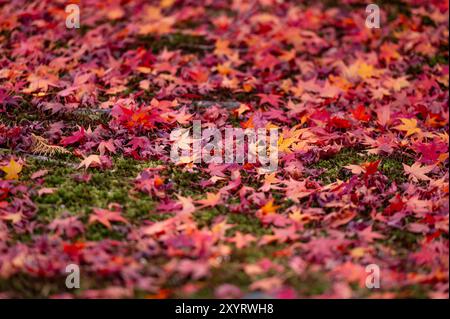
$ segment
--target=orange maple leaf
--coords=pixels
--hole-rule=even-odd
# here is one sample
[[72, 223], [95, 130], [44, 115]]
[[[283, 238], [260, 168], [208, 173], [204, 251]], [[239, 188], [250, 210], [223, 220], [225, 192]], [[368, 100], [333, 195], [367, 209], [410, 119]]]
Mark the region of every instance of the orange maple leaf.
[[260, 208], [260, 210], [263, 214], [264, 215], [272, 214], [276, 213], [276, 210], [281, 206], [277, 206], [273, 205], [274, 201], [273, 199], [272, 199], [268, 201], [264, 206]]

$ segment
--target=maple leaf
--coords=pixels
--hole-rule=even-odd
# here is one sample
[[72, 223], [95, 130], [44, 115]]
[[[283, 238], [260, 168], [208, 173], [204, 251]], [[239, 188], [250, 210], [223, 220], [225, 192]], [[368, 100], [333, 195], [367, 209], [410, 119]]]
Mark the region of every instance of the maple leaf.
[[235, 116], [240, 116], [247, 111], [251, 110], [251, 107], [246, 104], [242, 103], [240, 103], [239, 107], [233, 110], [233, 114], [237, 115]]
[[395, 127], [398, 130], [405, 131], [406, 133], [406, 137], [417, 133], [421, 133], [421, 129], [417, 127], [418, 122], [417, 121], [416, 119], [412, 118], [413, 119], [401, 118], [400, 121], [404, 124], [399, 125]]
[[434, 164], [440, 161], [444, 161], [448, 156], [446, 152], [448, 149], [448, 145], [438, 140], [427, 144], [421, 143], [417, 143], [414, 147], [418, 152], [422, 153], [421, 162], [425, 164]]
[[241, 249], [249, 245], [250, 243], [255, 241], [256, 239], [257, 238], [252, 235], [248, 234], [244, 234], [239, 231], [237, 231], [234, 236], [233, 238], [229, 238], [228, 241], [233, 243], [235, 244], [237, 249]]
[[274, 277], [265, 278], [254, 282], [250, 285], [250, 289], [252, 290], [273, 291], [273, 290], [281, 288], [282, 284], [282, 279], [279, 278], [274, 276]]
[[385, 87], [387, 88], [391, 88], [396, 92], [400, 91], [404, 88], [408, 87], [410, 84], [410, 83], [406, 78], [408, 77], [404, 76], [396, 79], [392, 78], [391, 78], [383, 82]]
[[220, 238], [224, 237], [225, 234], [227, 230], [232, 228], [234, 226], [230, 224], [228, 224], [226, 219], [223, 220], [218, 222], [211, 226], [211, 232], [216, 235]]
[[20, 164], [13, 159], [11, 158], [9, 163], [7, 165], [3, 166], [0, 167], [1, 170], [7, 174], [4, 177], [4, 179], [9, 180], [15, 180], [19, 178], [18, 174], [22, 171], [22, 166], [24, 166]]
[[356, 119], [363, 122], [368, 122], [371, 118], [370, 114], [368, 113], [363, 105], [357, 105], [359, 106], [355, 109], [351, 111], [355, 119]]
[[202, 205], [200, 206], [202, 207], [212, 207], [217, 205], [221, 203], [221, 193], [219, 192], [215, 194], [213, 193], [207, 192], [207, 198], [205, 199], [197, 200], [196, 202]]
[[98, 149], [100, 153], [100, 155], [104, 155], [106, 151], [111, 152], [109, 153], [115, 154], [116, 152], [116, 147], [115, 147], [113, 139], [111, 139], [107, 141], [103, 141], [99, 143]]
[[347, 129], [351, 127], [352, 125], [350, 121], [346, 119], [338, 117], [332, 117], [329, 121], [328, 123], [330, 126], [342, 129]]
[[79, 164], [78, 169], [84, 166], [85, 168], [86, 169], [93, 165], [101, 165], [101, 160], [99, 155], [95, 155], [93, 154], [88, 156]]
[[193, 203], [193, 201], [191, 197], [184, 197], [180, 195], [177, 195], [179, 202], [182, 206], [182, 208], [180, 212], [179, 210], [179, 215], [189, 215], [194, 212], [195, 212], [196, 209]]
[[351, 164], [352, 165], [347, 165], [343, 167], [350, 170], [351, 170], [352, 173], [356, 175], [360, 175], [361, 173], [365, 172], [365, 168], [359, 165], [355, 165]]
[[74, 133], [70, 136], [66, 137], [61, 140], [61, 144], [64, 146], [65, 146], [76, 143], [80, 141], [85, 138], [85, 130], [82, 126], [78, 131]]
[[404, 169], [405, 173], [409, 175], [409, 179], [414, 180], [412, 181], [417, 182], [420, 180], [428, 181], [431, 180], [428, 176], [424, 175], [432, 171], [435, 167], [434, 165], [425, 166], [421, 166], [419, 162], [415, 162], [412, 166], [409, 166], [405, 164], [402, 164]]
[[38, 190], [38, 196], [40, 196], [54, 193], [56, 190], [56, 188], [47, 188], [45, 187]]
[[67, 237], [72, 238], [84, 232], [84, 227], [83, 223], [79, 220], [77, 216], [71, 216], [64, 218], [57, 218], [52, 221], [48, 226], [49, 229], [56, 232], [57, 235], [65, 234]]
[[357, 63], [357, 73], [361, 78], [366, 79], [372, 77], [378, 73], [376, 69], [371, 65], [367, 64], [363, 62], [359, 62], [361, 63]]
[[382, 73], [382, 71], [378, 70], [372, 65], [366, 63], [361, 60], [358, 60], [348, 67], [341, 62], [340, 60], [338, 64], [341, 68], [344, 76], [348, 81], [354, 82], [359, 79], [366, 80], [378, 75]]
[[379, 164], [381, 160], [376, 160], [378, 161], [364, 163], [362, 166], [363, 166], [365, 170], [365, 175], [363, 176], [367, 177], [376, 173], [378, 169]]
[[9, 221], [13, 224], [15, 224], [19, 223], [22, 219], [22, 213], [18, 212], [16, 213], [7, 213], [4, 215], [0, 216], [0, 219], [3, 220]]
[[263, 215], [274, 214], [276, 213], [276, 211], [280, 206], [273, 205], [274, 201], [274, 199], [270, 199], [265, 205], [260, 208], [260, 211]]
[[183, 125], [189, 123], [189, 122], [193, 116], [193, 115], [186, 112], [186, 107], [184, 107], [181, 109], [173, 115], [175, 121], [179, 122], [178, 123]]
[[278, 95], [270, 94], [257, 94], [258, 97], [260, 97], [260, 103], [258, 104], [262, 105], [265, 103], [267, 103], [273, 106], [274, 107], [278, 107], [280, 102], [280, 98], [282, 98]]
[[300, 199], [301, 199], [310, 195], [313, 191], [314, 190], [309, 190], [306, 186], [306, 182], [304, 181], [297, 181], [291, 178], [289, 179], [291, 180], [283, 182], [286, 186], [285, 190], [287, 198], [292, 200], [298, 203]]
[[393, 215], [392, 214], [402, 210], [405, 206], [405, 202], [402, 199], [400, 195], [401, 194], [398, 194], [390, 200], [390, 202], [389, 206], [385, 209], [384, 213], [389, 215]]
[[382, 234], [372, 231], [372, 225], [369, 226], [360, 232], [358, 232], [358, 236], [363, 240], [370, 243], [371, 242], [376, 239], [383, 239], [384, 237]]
[[387, 125], [390, 121], [391, 117], [391, 109], [389, 104], [387, 104], [381, 107], [376, 110], [377, 118], [378, 118], [377, 121], [383, 126]]
[[284, 136], [280, 136], [279, 140], [278, 141], [278, 151], [281, 153], [285, 153], [283, 152], [290, 153], [291, 151], [290, 147], [291, 149], [292, 144], [296, 142], [297, 140], [296, 138], [292, 137], [285, 138]]
[[93, 210], [93, 214], [90, 215], [88, 224], [92, 224], [98, 222], [100, 223], [109, 229], [113, 228], [112, 227], [111, 222], [120, 222], [125, 224], [129, 224], [129, 223], [125, 218], [121, 216], [120, 212], [112, 211], [105, 209], [98, 208], [94, 208]]
[[240, 123], [241, 127], [245, 129], [250, 128], [254, 128], [253, 116], [251, 116], [247, 121], [243, 122]]
[[283, 181], [279, 180], [276, 176], [276, 173], [272, 173], [270, 174], [266, 174], [265, 177], [264, 184], [260, 188], [261, 191], [266, 192], [272, 189], [281, 189], [281, 188], [277, 186], [273, 186]]
[[395, 44], [391, 43], [383, 43], [383, 44], [380, 48], [380, 58], [385, 60], [389, 64], [392, 60], [396, 60], [400, 58], [401, 58], [401, 56], [397, 50], [399, 46]]
[[33, 179], [37, 179], [42, 177], [46, 175], [47, 173], [48, 175], [48, 170], [44, 169], [40, 170], [39, 170], [33, 173], [30, 178]]

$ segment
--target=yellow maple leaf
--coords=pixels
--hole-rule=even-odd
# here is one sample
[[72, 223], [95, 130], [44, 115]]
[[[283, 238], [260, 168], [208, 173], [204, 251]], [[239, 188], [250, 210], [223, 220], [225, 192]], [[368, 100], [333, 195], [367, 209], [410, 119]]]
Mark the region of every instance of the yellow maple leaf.
[[0, 169], [6, 173], [6, 175], [4, 178], [4, 179], [9, 180], [17, 179], [19, 178], [18, 174], [22, 171], [22, 165], [18, 163], [13, 159], [10, 159], [10, 161], [8, 165], [0, 167]]
[[363, 247], [356, 247], [350, 251], [351, 256], [355, 258], [356, 259], [363, 257], [366, 254], [367, 248]]
[[348, 67], [345, 65], [341, 64], [343, 72], [343, 75], [348, 81], [353, 82], [357, 81], [358, 79], [367, 80], [371, 78], [379, 75], [383, 73], [383, 71], [378, 69], [372, 65], [368, 64], [361, 60], [357, 60], [352, 64]]
[[404, 88], [408, 88], [406, 87], [410, 86], [410, 82], [408, 81], [406, 76], [402, 77], [396, 78], [390, 78], [385, 81], [383, 85], [384, 87], [392, 89], [396, 92], [398, 92], [402, 90]]
[[292, 144], [296, 141], [296, 139], [291, 137], [287, 138], [285, 138], [282, 136], [281, 136], [278, 141], [278, 144], [279, 152], [284, 152], [289, 153], [291, 152], [290, 148]]
[[412, 135], [416, 133], [420, 133], [422, 132], [420, 128], [417, 127], [417, 120], [413, 118], [412, 119], [402, 118], [399, 120], [404, 124], [399, 125], [395, 127], [398, 130], [405, 131], [406, 133], [406, 137]]
[[377, 73], [375, 69], [372, 65], [367, 64], [363, 62], [357, 65], [357, 74], [363, 79], [367, 79], [373, 77]]
[[296, 208], [289, 214], [289, 218], [297, 222], [301, 222], [305, 217], [306, 216], [302, 213], [300, 209]]

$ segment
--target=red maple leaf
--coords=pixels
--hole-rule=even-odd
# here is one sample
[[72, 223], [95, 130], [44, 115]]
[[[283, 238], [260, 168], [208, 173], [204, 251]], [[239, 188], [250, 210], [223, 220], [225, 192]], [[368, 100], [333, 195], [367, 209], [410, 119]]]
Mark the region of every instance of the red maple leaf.
[[83, 127], [79, 127], [81, 128], [76, 132], [74, 133], [70, 136], [66, 137], [61, 140], [61, 144], [64, 146], [65, 146], [79, 142], [85, 138], [85, 131]]
[[354, 118], [362, 122], [366, 122], [370, 121], [371, 117], [371, 116], [368, 112], [367, 114], [366, 108], [362, 105], [360, 104], [353, 110], [351, 112]]

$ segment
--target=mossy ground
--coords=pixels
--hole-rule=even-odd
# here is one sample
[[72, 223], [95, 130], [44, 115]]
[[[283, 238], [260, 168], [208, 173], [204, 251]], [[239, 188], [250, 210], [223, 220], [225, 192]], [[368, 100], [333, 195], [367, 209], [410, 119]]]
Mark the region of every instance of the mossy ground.
[[[73, 156], [62, 155], [50, 160], [44, 160], [29, 156], [20, 180], [35, 183], [29, 179], [31, 174], [42, 169], [50, 171], [45, 177], [42, 187], [55, 188], [54, 193], [32, 198], [38, 207], [37, 220], [46, 224], [63, 214], [77, 215], [86, 223], [93, 208], [107, 208], [112, 202], [121, 205], [124, 217], [131, 223], [137, 225], [147, 220], [156, 221], [167, 218], [172, 215], [156, 213], [156, 202], [148, 195], [134, 190], [134, 180], [143, 169], [162, 163], [151, 161], [139, 161], [117, 156], [113, 158], [113, 167], [109, 169], [89, 169], [90, 179], [87, 183], [78, 181], [75, 176], [84, 173], [82, 169], [76, 169], [80, 159]], [[343, 166], [380, 160], [379, 172], [385, 176], [389, 183], [404, 183], [406, 179], [402, 164], [410, 165], [415, 161], [407, 154], [394, 153], [388, 156], [369, 155], [361, 148], [345, 148], [336, 154], [319, 160], [308, 167], [319, 171], [318, 180], [324, 185], [340, 180], [348, 180], [353, 174]], [[254, 263], [264, 258], [268, 258], [288, 269], [287, 258], [278, 256], [277, 252], [286, 247], [282, 244], [261, 246], [253, 244], [243, 249], [234, 248], [229, 258], [213, 269], [210, 277], [199, 283], [200, 289], [189, 298], [207, 298], [214, 297], [214, 291], [220, 284], [233, 283], [248, 293], [248, 286], [256, 279], [250, 277], [242, 269], [242, 263]], [[25, 95], [12, 113], [1, 117], [0, 121], [8, 125], [15, 125], [24, 121], [33, 122], [51, 122], [57, 119], [86, 127], [107, 123], [110, 116], [106, 113], [97, 113], [87, 109], [72, 113], [54, 115], [47, 112], [30, 107], [30, 102]], [[216, 207], [201, 209], [193, 215], [199, 227], [211, 226], [217, 218], [225, 217], [228, 224], [233, 225], [227, 232], [227, 236], [232, 236], [238, 231], [259, 238], [272, 232], [252, 213], [245, 214], [231, 213], [224, 204]], [[156, 53], [166, 48], [193, 54], [206, 54], [214, 48], [214, 44], [207, 41], [205, 37], [180, 33], [158, 38], [152, 37], [139, 37], [131, 47], [144, 47]], [[20, 297], [45, 297], [65, 290], [59, 279], [45, 280], [23, 276], [0, 281], [0, 290], [15, 291]], [[171, 165], [162, 173], [173, 184], [172, 195], [190, 196], [195, 199], [203, 198], [207, 191], [216, 192], [220, 186], [220, 181], [216, 187], [204, 188], [198, 185], [202, 177], [199, 173], [190, 173]], [[332, 283], [327, 275], [308, 269], [300, 276], [288, 270], [282, 275], [286, 283], [292, 286], [302, 296], [319, 295], [330, 289]], [[417, 245], [420, 236], [401, 230], [394, 230], [382, 243], [394, 248], [402, 255], [406, 255], [409, 249]], [[98, 223], [87, 227], [86, 232], [80, 240], [124, 239], [125, 234], [115, 229], [109, 230]], [[220, 89], [209, 93], [203, 100], [214, 101], [255, 101], [254, 93], [234, 93], [226, 89]], [[424, 65], [448, 64], [448, 54], [442, 53], [449, 48], [444, 48], [433, 57], [425, 59], [425, 63], [411, 66], [406, 72], [412, 75], [421, 73]], [[425, 297], [425, 288], [421, 286], [412, 286], [401, 291], [405, 297]], [[126, 90], [118, 95], [126, 97], [138, 89], [139, 83], [143, 78], [137, 76], [129, 79]], [[83, 278], [83, 289], [105, 287], [109, 281], [99, 283], [91, 278]], [[294, 203], [283, 199], [283, 195], [275, 191], [272, 195], [282, 211]], [[186, 283], [185, 279], [173, 278], [168, 284], [167, 288], [175, 289]], [[139, 99], [151, 100], [153, 93], [147, 91]], [[247, 181], [247, 185], [257, 188], [261, 186], [259, 181]], [[239, 120], [231, 116], [230, 123], [236, 127], [240, 126]], [[305, 225], [306, 230], [315, 229], [315, 222]], [[174, 296], [184, 297], [183, 292], [177, 291]], [[136, 291], [137, 298], [147, 296]], [[16, 238], [25, 242], [31, 238]], [[364, 297], [365, 291], [359, 291], [360, 296]], [[185, 23], [193, 27], [192, 20]], [[85, 28], [79, 32], [88, 32]], [[245, 171], [241, 175], [245, 179]]]
[[351, 148], [346, 148], [329, 158], [323, 159], [313, 164], [312, 167], [323, 170], [323, 171], [319, 178], [322, 182], [326, 184], [334, 182], [338, 180], [346, 180], [353, 174], [343, 166], [350, 165], [358, 165], [367, 162], [372, 162], [380, 160], [379, 166], [378, 167], [380, 172], [386, 176], [389, 180], [391, 182], [401, 183], [406, 181], [407, 177], [405, 176], [402, 164], [411, 165], [415, 161], [406, 154], [402, 154], [394, 153], [387, 156], [374, 155], [370, 155], [357, 149]]
[[[155, 221], [170, 217], [172, 214], [158, 214], [155, 209], [155, 201], [148, 195], [134, 190], [134, 181], [140, 172], [146, 168], [155, 166], [162, 163], [151, 161], [141, 161], [120, 157], [114, 157], [112, 169], [91, 169], [87, 172], [77, 168], [78, 159], [71, 155], [61, 155], [49, 161], [29, 156], [20, 180], [29, 180], [32, 173], [42, 169], [49, 170], [41, 187], [56, 188], [54, 193], [32, 198], [38, 207], [37, 219], [46, 224], [63, 214], [78, 215], [85, 223], [94, 207], [107, 208], [112, 202], [122, 206], [124, 217], [134, 224], [139, 224], [147, 219]], [[216, 286], [225, 283], [233, 283], [246, 291], [255, 278], [249, 277], [242, 269], [242, 263], [252, 263], [267, 257], [280, 265], [287, 266], [287, 258], [277, 256], [276, 252], [283, 249], [283, 245], [269, 245], [260, 247], [254, 243], [243, 249], [233, 249], [229, 259], [223, 261], [219, 267], [213, 269], [210, 277], [205, 281], [200, 282], [198, 292], [190, 297], [199, 298], [213, 297]], [[358, 149], [346, 148], [334, 155], [312, 164], [311, 168], [322, 170], [319, 179], [325, 184], [338, 180], [346, 180], [351, 177], [351, 173], [343, 167], [350, 164], [356, 164], [381, 159], [379, 169], [390, 181], [400, 183], [405, 181], [402, 164], [411, 164], [411, 159], [405, 155], [395, 154], [385, 157], [365, 154]], [[224, 216], [229, 224], [233, 225], [227, 232], [227, 236], [233, 236], [237, 230], [259, 238], [272, 232], [252, 214], [243, 214], [231, 213], [223, 204], [216, 207], [201, 209], [195, 213], [194, 217], [200, 228], [204, 226], [211, 226], [217, 218]], [[189, 173], [171, 165], [162, 173], [173, 183], [174, 193], [198, 199], [203, 198], [206, 190], [195, 186], [202, 178], [198, 173]], [[284, 275], [285, 281], [298, 290], [304, 296], [321, 294], [332, 286], [329, 278], [313, 271], [307, 271], [301, 277], [289, 270]], [[19, 284], [28, 282], [26, 277], [24, 280], [14, 280], [15, 284], [11, 286], [11, 280], [1, 282], [0, 286], [17, 292], [26, 291], [30, 297], [49, 295], [59, 290], [56, 283], [37, 283], [32, 287]], [[116, 230], [109, 230], [99, 224], [89, 225], [81, 240], [124, 239], [124, 234]], [[417, 244], [417, 238], [407, 238], [400, 232], [393, 232], [391, 238], [386, 239], [385, 243], [402, 248]], [[80, 182], [75, 177], [87, 173], [92, 176], [88, 182]], [[185, 281], [173, 279], [168, 288], [180, 286]], [[420, 293], [411, 288], [411, 295], [419, 297]], [[283, 200], [275, 196], [282, 205]], [[183, 297], [183, 293], [179, 292], [175, 294]], [[207, 191], [216, 191], [213, 187]], [[85, 282], [94, 282], [87, 278]]]

